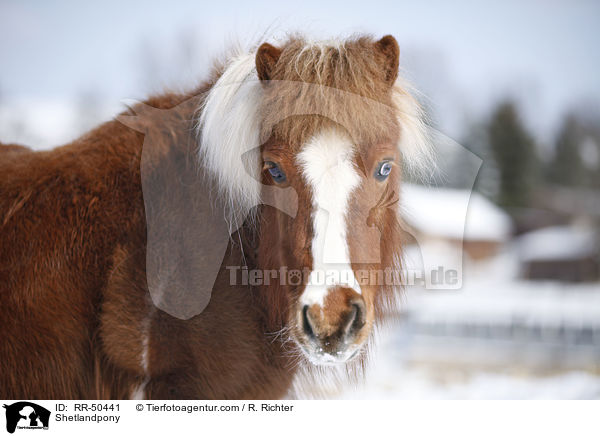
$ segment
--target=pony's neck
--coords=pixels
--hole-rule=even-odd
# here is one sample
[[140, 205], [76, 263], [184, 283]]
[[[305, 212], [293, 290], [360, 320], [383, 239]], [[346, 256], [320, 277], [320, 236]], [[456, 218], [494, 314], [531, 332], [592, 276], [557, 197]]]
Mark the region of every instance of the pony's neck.
[[[195, 123], [199, 115], [198, 109], [202, 107], [206, 92], [210, 90], [211, 84], [205, 84], [189, 94], [166, 94], [148, 99], [142, 106], [136, 108], [141, 130], [152, 135], [152, 147], [147, 149], [153, 151], [146, 154], [151, 165], [164, 166], [166, 161], [164, 156], [171, 147], [176, 147], [178, 152], [192, 160], [199, 158], [195, 153], [197, 149], [197, 143], [189, 144], [194, 140]], [[240, 227], [233, 232], [221, 266], [222, 270], [229, 266], [260, 270], [263, 274], [268, 270], [278, 269], [283, 265], [278, 265], [273, 252], [273, 246], [267, 246], [270, 238], [264, 238], [272, 229], [273, 224], [266, 221], [266, 214], [262, 214], [262, 205], [252, 210]], [[290, 291], [288, 287], [280, 284], [278, 277], [267, 284], [255, 286], [248, 285], [247, 290], [251, 292], [257, 310], [261, 315], [266, 333], [281, 330], [286, 323]], [[218, 198], [225, 194], [217, 188], [217, 180], [202, 167], [200, 172], [212, 180], [206, 185], [212, 192], [214, 207], [223, 208], [224, 215], [231, 219], [231, 211], [226, 209], [231, 205], [225, 198]], [[237, 227], [235, 220], [244, 218], [235, 215], [233, 222], [229, 223], [232, 228]], [[229, 275], [228, 271], [221, 271]]]
[[[275, 264], [276, 260], [273, 254], [274, 247], [269, 246], [269, 238], [264, 238], [264, 233], [272, 230], [272, 224], [266, 221], [265, 215], [261, 213], [263, 207], [259, 206], [252, 216], [248, 218], [240, 228], [231, 235], [231, 239], [223, 265], [223, 269], [230, 266], [245, 268], [250, 272], [258, 269], [260, 276], [264, 279], [269, 271], [276, 270], [280, 272], [281, 265]], [[257, 285], [249, 284], [247, 289], [252, 293], [254, 302], [261, 315], [266, 334], [281, 330], [286, 323], [290, 291], [286, 285], [282, 285], [278, 275], [268, 280], [262, 280], [262, 284]]]

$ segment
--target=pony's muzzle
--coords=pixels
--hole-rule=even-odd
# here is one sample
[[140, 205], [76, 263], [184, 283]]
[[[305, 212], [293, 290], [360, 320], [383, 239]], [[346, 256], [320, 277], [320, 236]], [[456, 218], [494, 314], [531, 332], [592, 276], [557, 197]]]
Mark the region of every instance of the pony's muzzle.
[[355, 356], [363, 343], [365, 336], [364, 332], [367, 321], [367, 311], [363, 297], [350, 288], [338, 287], [330, 290], [322, 305], [316, 304], [302, 306], [300, 316], [300, 323], [303, 339], [301, 343], [310, 360], [317, 364], [331, 364], [344, 362]]

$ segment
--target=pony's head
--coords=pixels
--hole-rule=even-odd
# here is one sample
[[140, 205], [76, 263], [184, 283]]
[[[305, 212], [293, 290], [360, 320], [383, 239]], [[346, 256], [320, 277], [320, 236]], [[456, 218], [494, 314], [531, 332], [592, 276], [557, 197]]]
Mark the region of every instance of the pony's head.
[[[278, 277], [265, 290], [273, 327], [283, 327], [309, 360], [317, 364], [343, 363], [358, 355], [369, 337], [375, 322], [394, 298], [395, 285], [389, 275], [399, 267], [402, 233], [397, 214], [402, 167], [416, 166], [427, 154], [421, 110], [398, 79], [399, 47], [394, 37], [387, 36], [377, 41], [367, 37], [329, 43], [311, 43], [296, 37], [278, 47], [265, 43], [252, 56], [238, 57], [227, 66], [205, 101], [201, 118], [201, 154], [209, 170], [216, 175], [223, 192], [234, 206], [243, 209], [260, 203], [258, 265], [264, 271], [278, 271]], [[297, 202], [295, 217], [286, 213], [290, 202]]]

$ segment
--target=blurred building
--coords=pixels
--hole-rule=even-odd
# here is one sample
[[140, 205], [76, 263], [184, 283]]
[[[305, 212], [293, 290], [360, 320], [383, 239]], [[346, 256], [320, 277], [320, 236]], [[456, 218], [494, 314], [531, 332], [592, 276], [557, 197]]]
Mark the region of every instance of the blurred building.
[[592, 228], [572, 226], [553, 226], [526, 233], [517, 239], [518, 252], [521, 263], [521, 273], [523, 278], [534, 280], [553, 280], [573, 282], [586, 282], [600, 280], [600, 250], [597, 236]]
[[446, 245], [457, 248], [461, 247], [471, 260], [481, 260], [494, 256], [510, 238], [512, 229], [511, 219], [507, 213], [478, 193], [468, 190], [441, 188], [434, 188], [411, 184], [404, 184], [403, 189], [404, 219], [409, 227], [409, 231], [415, 238], [419, 245]]

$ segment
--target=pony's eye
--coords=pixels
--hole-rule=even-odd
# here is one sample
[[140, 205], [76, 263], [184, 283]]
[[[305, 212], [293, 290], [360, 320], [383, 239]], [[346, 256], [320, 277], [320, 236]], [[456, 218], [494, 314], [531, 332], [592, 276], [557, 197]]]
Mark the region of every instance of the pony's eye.
[[284, 173], [275, 162], [265, 162], [265, 164], [268, 168], [268, 170], [273, 180], [277, 183], [281, 183], [285, 181], [286, 177]]
[[392, 170], [392, 163], [388, 161], [384, 161], [379, 164], [376, 171], [375, 176], [378, 180], [384, 180], [388, 177]]

